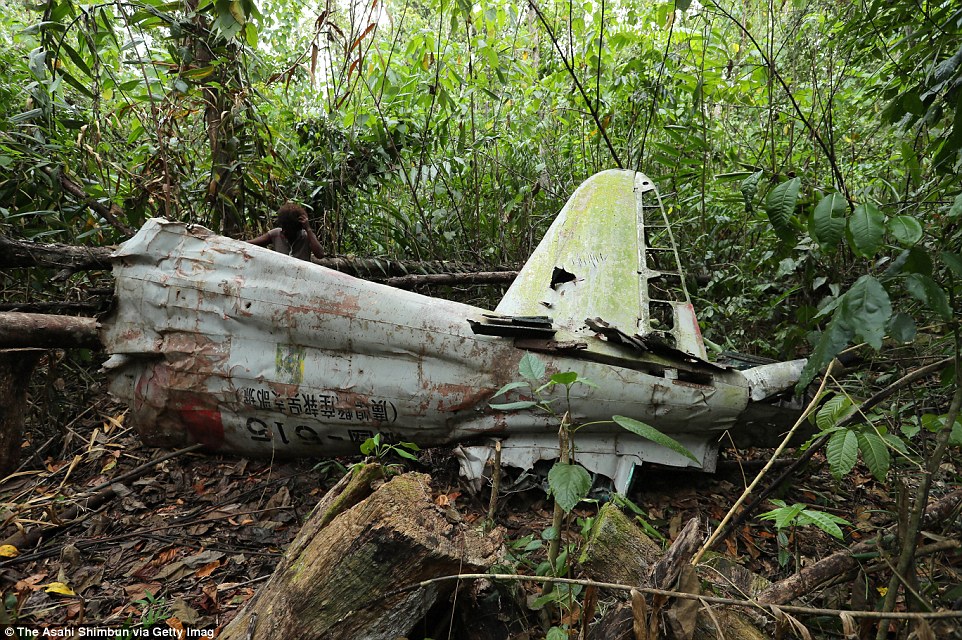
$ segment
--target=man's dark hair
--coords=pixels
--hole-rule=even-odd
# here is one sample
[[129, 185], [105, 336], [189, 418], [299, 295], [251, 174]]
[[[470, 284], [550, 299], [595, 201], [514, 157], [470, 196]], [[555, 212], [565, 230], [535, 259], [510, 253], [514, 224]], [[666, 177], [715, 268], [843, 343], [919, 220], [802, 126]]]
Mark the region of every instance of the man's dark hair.
[[286, 203], [280, 207], [277, 214], [276, 221], [276, 226], [280, 227], [287, 240], [292, 243], [298, 238], [302, 230], [302, 226], [298, 218], [303, 214], [306, 214], [305, 209], [299, 205], [292, 203]]

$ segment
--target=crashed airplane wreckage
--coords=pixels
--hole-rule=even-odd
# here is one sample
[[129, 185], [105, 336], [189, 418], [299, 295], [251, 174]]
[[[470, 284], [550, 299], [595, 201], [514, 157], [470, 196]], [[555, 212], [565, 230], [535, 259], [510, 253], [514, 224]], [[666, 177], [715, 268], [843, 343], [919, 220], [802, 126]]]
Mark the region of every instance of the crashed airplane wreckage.
[[[550, 373], [574, 371], [598, 386], [576, 385], [571, 391], [571, 420], [578, 424], [624, 415], [645, 422], [678, 440], [710, 471], [714, 469], [721, 434], [780, 433], [776, 401], [794, 386], [804, 361], [764, 365], [741, 371], [708, 361], [661, 200], [652, 181], [640, 172], [611, 170], [593, 176], [573, 194], [494, 312], [391, 288], [215, 234], [200, 227], [153, 219], [113, 255], [117, 308], [103, 323], [101, 338], [107, 351], [112, 393], [130, 405], [128, 420], [147, 443], [165, 447], [202, 442], [209, 450], [260, 456], [331, 456], [357, 453], [360, 443], [375, 434], [424, 446], [456, 445], [464, 473], [478, 478], [496, 441], [502, 441], [501, 463], [525, 469], [558, 455], [557, 418], [534, 411], [500, 412], [488, 406], [496, 390], [518, 378], [518, 362], [526, 352], [538, 352]], [[590, 470], [611, 478], [619, 491], [627, 490], [635, 466], [648, 462], [677, 466], [694, 465], [691, 459], [609, 423], [581, 428], [575, 440], [578, 461]]]

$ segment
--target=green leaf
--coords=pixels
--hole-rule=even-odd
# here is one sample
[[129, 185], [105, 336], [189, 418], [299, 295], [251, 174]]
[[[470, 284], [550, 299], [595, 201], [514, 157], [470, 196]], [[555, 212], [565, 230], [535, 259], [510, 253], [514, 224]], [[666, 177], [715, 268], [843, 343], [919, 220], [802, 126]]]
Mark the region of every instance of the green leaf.
[[848, 345], [854, 334], [847, 324], [840, 319], [840, 315], [837, 310], [831, 321], [820, 337], [800, 376], [799, 382], [796, 386], [796, 391], [800, 393], [810, 384], [816, 374], [826, 367], [844, 347]]
[[946, 214], [947, 217], [951, 219], [956, 219], [962, 217], [962, 193], [958, 194], [953, 203], [949, 208]]
[[890, 218], [886, 225], [889, 232], [899, 243], [906, 246], [910, 246], [915, 244], [923, 237], [923, 229], [921, 224], [914, 217], [903, 215]]
[[760, 519], [773, 521], [777, 529], [781, 529], [792, 525], [798, 516], [804, 509], [804, 505], [797, 503], [789, 507], [782, 500], [770, 500], [781, 507], [759, 515]]
[[890, 466], [891, 458], [890, 453], [883, 440], [873, 431], [858, 432], [859, 448], [862, 454], [863, 460], [875, 478], [880, 481], [884, 480]]
[[70, 74], [62, 70], [60, 71], [61, 75], [65, 81], [83, 94], [90, 98], [94, 98], [94, 94], [89, 90], [85, 84], [81, 82]]
[[590, 379], [579, 376], [577, 378], [576, 382], [593, 388], [598, 388], [598, 385]]
[[741, 183], [740, 188], [744, 201], [746, 213], [752, 213], [753, 209], [752, 201], [757, 193], [759, 180], [763, 174], [762, 169], [745, 178]]
[[826, 431], [836, 426], [854, 412], [852, 403], [846, 395], [839, 394], [826, 401], [824, 405], [818, 410], [815, 422], [820, 431]]
[[909, 343], [915, 340], [917, 331], [915, 323], [913, 318], [907, 314], [901, 312], [892, 316], [889, 325], [888, 332], [891, 338], [897, 342], [904, 343]]
[[83, 59], [76, 50], [67, 43], [63, 41], [62, 48], [77, 68], [83, 73], [93, 80], [94, 76], [88, 64]]
[[559, 627], [551, 627], [545, 637], [545, 640], [568, 640], [569, 637], [566, 631]]
[[578, 379], [578, 373], [571, 371], [553, 374], [550, 378], [550, 382], [557, 384], [568, 385], [575, 383]]
[[843, 533], [837, 523], [850, 524], [847, 520], [834, 515], [815, 510], [805, 509], [800, 515], [799, 520], [799, 524], [813, 524], [823, 531], [838, 539], [843, 539]]
[[546, 372], [544, 363], [537, 356], [529, 352], [524, 354], [519, 363], [519, 373], [525, 379], [534, 381], [544, 378]]
[[962, 278], [962, 255], [946, 251], [942, 251], [941, 254], [942, 261], [954, 272], [956, 276]]
[[492, 397], [496, 397], [514, 389], [524, 387], [529, 387], [528, 383], [523, 381], [514, 381], [506, 384], [495, 393]]
[[360, 446], [360, 452], [364, 455], [370, 455], [379, 447], [380, 443], [381, 435], [377, 434], [371, 438], [366, 439]]
[[920, 274], [909, 274], [905, 279], [905, 286], [908, 293], [934, 311], [945, 321], [950, 321], [953, 314], [946, 293], [935, 281], [928, 277]]
[[962, 446], [962, 424], [957, 420], [953, 425], [949, 437], [948, 444], [952, 446]]
[[534, 401], [517, 401], [508, 403], [498, 404], [491, 403], [489, 406], [494, 409], [504, 411], [510, 411], [528, 409], [537, 406], [538, 403]]
[[841, 239], [845, 228], [845, 215], [847, 204], [843, 196], [837, 193], [833, 193], [824, 197], [815, 208], [812, 217], [812, 223], [810, 227], [812, 234], [821, 246], [828, 249], [835, 248]]
[[586, 497], [591, 486], [591, 476], [581, 465], [558, 462], [553, 465], [548, 474], [549, 487], [556, 502], [566, 513], [570, 512], [580, 501]]
[[651, 426], [636, 420], [627, 417], [615, 415], [612, 420], [624, 428], [641, 437], [645, 438], [674, 451], [690, 459], [700, 465], [701, 463], [691, 452], [677, 441]]
[[864, 257], [872, 257], [881, 246], [884, 233], [884, 216], [877, 206], [872, 203], [867, 203], [858, 206], [848, 220], [848, 230], [851, 237], [853, 249], [858, 254]]
[[771, 190], [766, 198], [765, 209], [776, 232], [780, 237], [788, 238], [793, 235], [791, 220], [795, 207], [801, 183], [801, 179], [797, 177], [777, 185]]
[[884, 288], [878, 280], [871, 276], [866, 275], [861, 277], [845, 295], [838, 311], [841, 315], [842, 321], [847, 325], [854, 335], [859, 336], [877, 350], [881, 348], [885, 329], [892, 313], [891, 303], [888, 295]]
[[394, 446], [391, 450], [399, 456], [413, 461], [417, 461], [417, 457], [411, 453], [400, 447]]
[[857, 434], [849, 429], [842, 429], [831, 435], [826, 448], [826, 457], [829, 463], [832, 474], [837, 480], [848, 474], [856, 464], [859, 450]]
[[893, 449], [906, 456], [909, 456], [909, 451], [904, 441], [896, 435], [892, 433], [885, 433], [882, 437], [883, 441], [888, 445], [890, 449]]

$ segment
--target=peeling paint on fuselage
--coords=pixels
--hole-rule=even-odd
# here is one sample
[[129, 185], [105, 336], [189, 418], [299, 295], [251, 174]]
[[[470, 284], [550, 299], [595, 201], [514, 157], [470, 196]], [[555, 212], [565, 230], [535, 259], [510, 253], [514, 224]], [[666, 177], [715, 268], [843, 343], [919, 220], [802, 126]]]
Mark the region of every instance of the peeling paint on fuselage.
[[[488, 407], [493, 391], [518, 377], [517, 365], [524, 352], [507, 339], [473, 334], [466, 319], [480, 317], [484, 310], [371, 283], [301, 261], [212, 234], [186, 233], [184, 225], [154, 220], [122, 248], [116, 269], [118, 308], [103, 332], [106, 345], [120, 360], [114, 360], [113, 392], [131, 405], [130, 421], [148, 442], [173, 446], [199, 440], [210, 447], [262, 455], [333, 455], [353, 453], [365, 438], [379, 432], [428, 446], [453, 443], [491, 433], [554, 433], [558, 419], [535, 412], [502, 414]], [[602, 391], [579, 385], [572, 389], [572, 418], [584, 422], [622, 414], [650, 422], [669, 434], [695, 430], [720, 431], [732, 425], [745, 401], [718, 403], [699, 386], [678, 385], [643, 372], [584, 359], [577, 354], [544, 354], [549, 371], [574, 371], [598, 384]], [[747, 400], [744, 380], [734, 372], [715, 375], [715, 386], [729, 386]], [[211, 434], [219, 414], [223, 440]], [[211, 267], [214, 252], [220, 257], [216, 268]]]

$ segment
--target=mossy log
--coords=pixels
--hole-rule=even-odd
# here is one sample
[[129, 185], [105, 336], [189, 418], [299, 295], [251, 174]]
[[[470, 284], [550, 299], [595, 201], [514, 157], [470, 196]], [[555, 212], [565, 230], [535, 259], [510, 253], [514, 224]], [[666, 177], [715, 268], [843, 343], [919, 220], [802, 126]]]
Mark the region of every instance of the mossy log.
[[[667, 553], [626, 515], [613, 505], [607, 504], [599, 511], [580, 562], [587, 576], [593, 580], [636, 587], [688, 590], [675, 584], [679, 575], [683, 575], [699, 539], [697, 522], [689, 522]], [[654, 617], [661, 617], [660, 610], [666, 622], [679, 621], [665, 629], [669, 637], [686, 637], [696, 640], [713, 640], [718, 637], [717, 625], [727, 640], [760, 640], [767, 637], [750, 619], [737, 610], [712, 607], [710, 612], [703, 608], [696, 609], [690, 600], [679, 600], [671, 605], [662, 599], [652, 607]], [[591, 627], [588, 637], [602, 640], [635, 640], [634, 615], [631, 604], [625, 601], [616, 606]], [[688, 628], [684, 635], [677, 630], [679, 626]], [[626, 593], [612, 594], [624, 598]], [[655, 637], [662, 637], [655, 630]]]
[[265, 640], [277, 638], [322, 639], [392, 639], [407, 635], [433, 604], [450, 592], [455, 583], [443, 583], [432, 588], [397, 593], [397, 589], [434, 577], [465, 572], [485, 571], [493, 562], [496, 542], [449, 520], [445, 511], [432, 502], [427, 475], [413, 473], [395, 477], [370, 493], [371, 481], [380, 475], [379, 465], [362, 467], [355, 476], [339, 483], [317, 506], [270, 580], [226, 628], [220, 637], [225, 640]]

